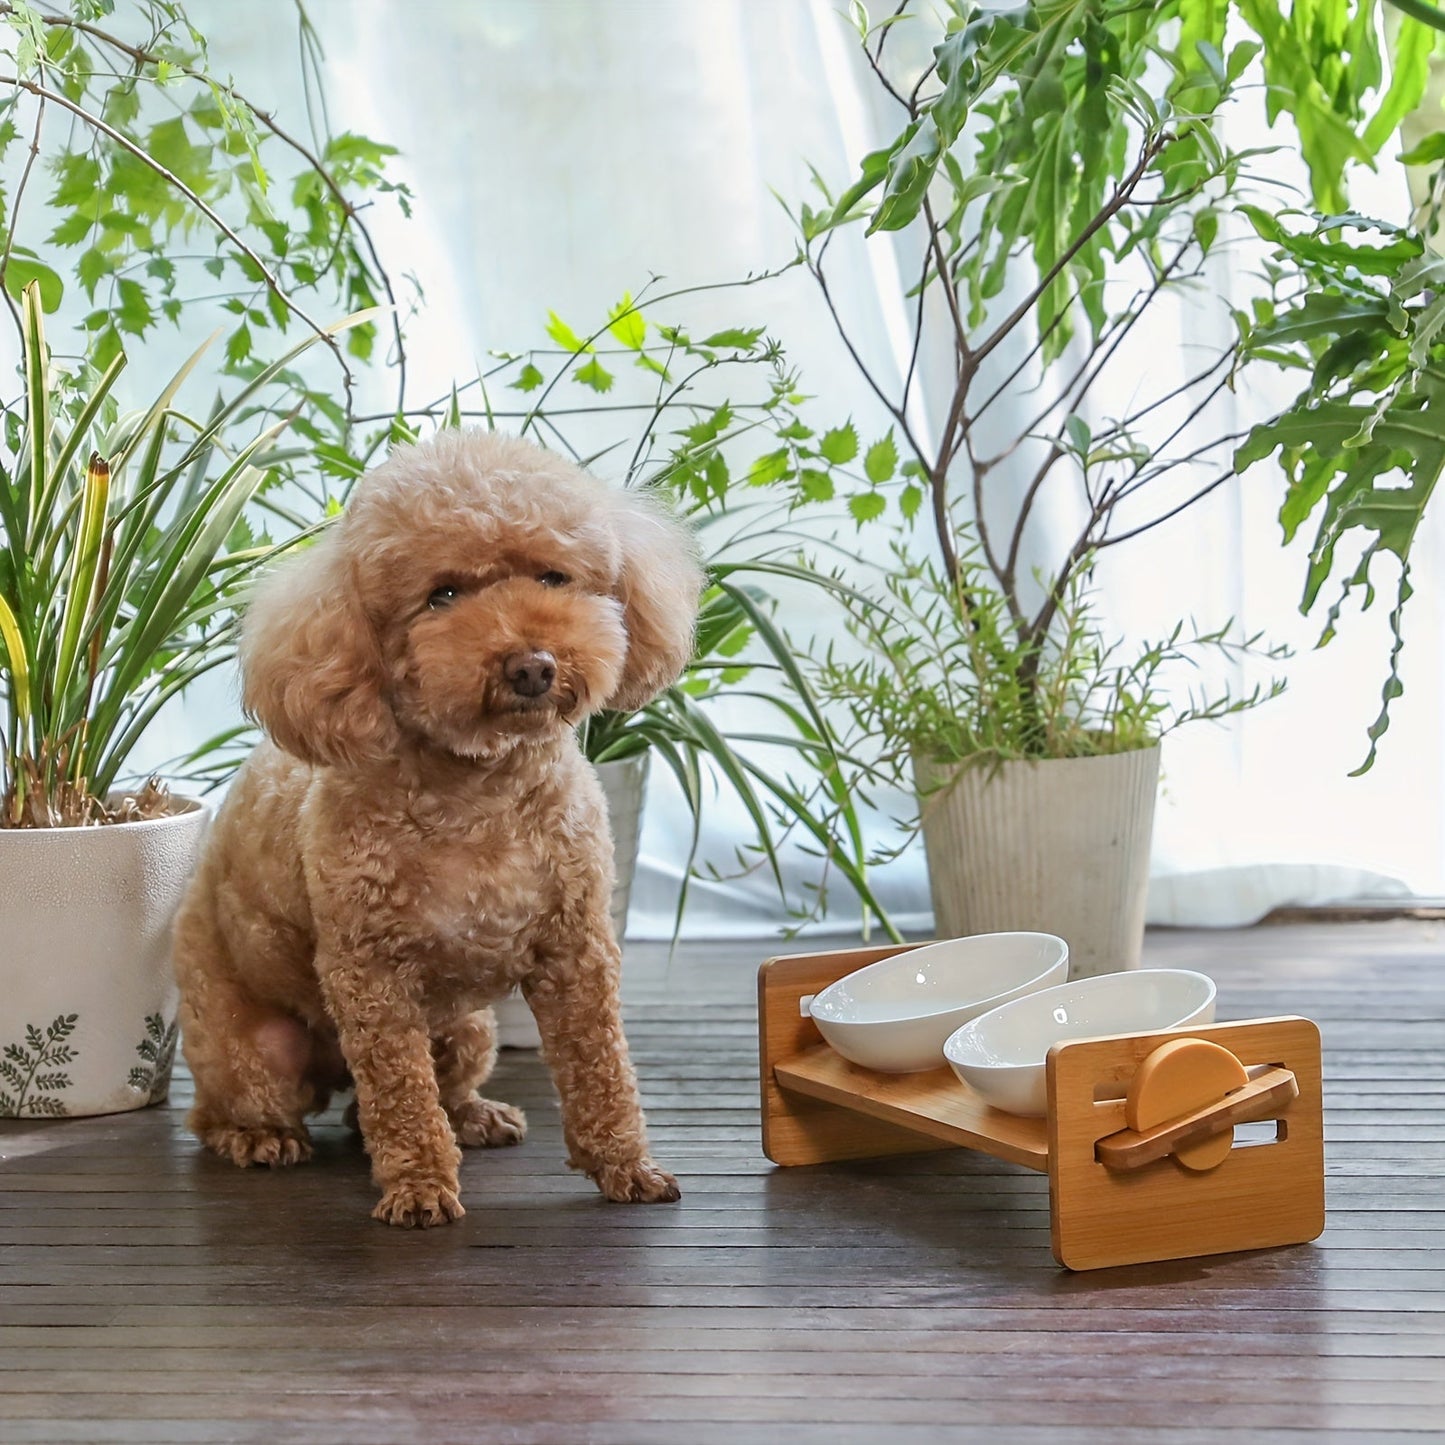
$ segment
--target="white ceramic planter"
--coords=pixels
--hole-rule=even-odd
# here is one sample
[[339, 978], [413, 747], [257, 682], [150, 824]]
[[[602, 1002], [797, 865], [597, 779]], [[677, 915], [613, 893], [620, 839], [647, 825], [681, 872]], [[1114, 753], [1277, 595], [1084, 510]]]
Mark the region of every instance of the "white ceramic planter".
[[1054, 933], [1069, 943], [1071, 979], [1138, 967], [1142, 945], [1152, 828], [1161, 753], [1157, 747], [1097, 757], [1008, 763], [992, 774], [987, 768], [942, 768], [916, 757], [914, 771], [923, 813], [923, 829], [937, 932], [940, 937], [1020, 930]]
[[0, 1117], [61, 1117], [117, 1113], [145, 1107], [166, 1098], [175, 1046], [177, 995], [170, 958], [170, 926], [199, 854], [208, 815], [199, 803], [183, 802], [183, 810], [163, 819], [87, 828], [0, 829]]
[[[631, 758], [595, 765], [606, 800], [614, 850], [615, 879], [611, 903], [611, 916], [614, 933], [620, 944], [625, 934], [627, 916], [640, 839], [642, 808], [651, 755], [646, 752]], [[513, 993], [495, 1006], [499, 1043], [505, 1048], [537, 1048], [540, 1041], [530, 1009], [518, 994]]]

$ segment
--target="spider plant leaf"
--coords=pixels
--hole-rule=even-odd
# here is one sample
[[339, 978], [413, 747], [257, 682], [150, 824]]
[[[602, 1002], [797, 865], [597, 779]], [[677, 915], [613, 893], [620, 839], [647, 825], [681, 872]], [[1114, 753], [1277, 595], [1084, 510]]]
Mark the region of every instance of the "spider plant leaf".
[[238, 392], [230, 397], [226, 406], [213, 413], [213, 420], [200, 431], [176, 465], [181, 468], [189, 466], [198, 450], [213, 442], [223, 426], [238, 415], [246, 403], [273, 381], [297, 359], [322, 340], [329, 340], [349, 329], [376, 320], [388, 308], [374, 307], [353, 313], [305, 337], [277, 360], [267, 365]]
[[133, 694], [128, 698], [130, 709], [122, 718], [124, 729], [110, 740], [106, 750], [95, 763], [91, 783], [94, 793], [103, 796], [112, 788], [128, 757], [163, 708], [198, 678], [234, 661], [234, 648], [215, 648], [204, 652], [197, 664], [174, 669], [168, 681], [147, 693]]
[[861, 863], [865, 850], [861, 821], [848, 798], [840, 761], [832, 744], [832, 731], [817, 702], [790, 645], [766, 610], [759, 606], [747, 591], [726, 580], [718, 584], [733, 597], [737, 606], [750, 617], [757, 636], [766, 644], [771, 654], [788, 679], [807, 712], [816, 738], [827, 745], [831, 760], [815, 759], [815, 763], [842, 810], [841, 816], [848, 827], [850, 844]]
[[8, 672], [10, 676], [10, 699], [14, 710], [15, 720], [22, 734], [29, 727], [31, 716], [31, 699], [29, 657], [17, 618], [4, 597], [0, 594], [0, 642], [4, 645]]
[[747, 764], [737, 756], [727, 739], [700, 708], [682, 691], [674, 690], [671, 700], [688, 724], [700, 751], [704, 752], [728, 781], [751, 818], [780, 893], [786, 892], [768, 815], [749, 780]]
[[50, 398], [47, 382], [48, 356], [46, 348], [38, 281], [30, 281], [24, 288], [22, 294], [22, 332], [29, 446], [29, 470], [24, 511], [27, 517], [26, 542], [41, 519], [40, 502], [46, 490], [51, 426]]
[[0, 644], [4, 650], [6, 666], [10, 680], [8, 692], [12, 714], [13, 746], [10, 750], [15, 762], [13, 778], [12, 821], [18, 823], [24, 812], [26, 781], [25, 759], [29, 751], [31, 719], [31, 696], [29, 659], [18, 621], [4, 597], [0, 594]]
[[221, 333], [219, 327], [199, 345], [182, 364], [152, 403], [136, 427], [116, 450], [112, 458], [113, 470], [120, 473], [139, 444], [158, 426], [184, 382]]
[[[63, 477], [88, 437], [97, 415], [127, 363], [124, 353], [118, 353], [96, 383], [59, 450], [53, 465], [55, 477]], [[41, 515], [49, 515], [49, 508], [42, 504]]]
[[99, 745], [109, 750], [109, 739], [120, 718], [127, 694], [141, 681], [161, 647], [188, 623], [189, 612], [203, 604], [198, 588], [240, 514], [266, 474], [254, 463], [288, 424], [284, 419], [254, 439], [212, 485], [194, 512], [167, 533], [155, 555], [149, 580], [134, 603], [134, 612], [114, 638], [107, 652], [112, 665], [105, 694], [96, 708], [94, 721]]
[[58, 650], [50, 681], [55, 708], [65, 710], [69, 697], [83, 630], [96, 600], [96, 585], [104, 542], [110, 486], [110, 468], [97, 452], [92, 454], [87, 465], [78, 532], [72, 549], [70, 577], [62, 609]]

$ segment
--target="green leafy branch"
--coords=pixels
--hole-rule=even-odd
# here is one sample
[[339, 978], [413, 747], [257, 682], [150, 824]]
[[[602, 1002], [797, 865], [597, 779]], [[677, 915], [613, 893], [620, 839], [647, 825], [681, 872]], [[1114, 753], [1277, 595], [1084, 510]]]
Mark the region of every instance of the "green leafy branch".
[[[1336, 577], [1340, 589], [1327, 611], [1319, 645], [1333, 638], [1343, 608], [1356, 593], [1367, 610], [1377, 598], [1375, 568], [1384, 553], [1394, 559], [1395, 575], [1389, 625], [1392, 639], [1379, 713], [1368, 729], [1369, 752], [1355, 773], [1370, 769], [1389, 724], [1390, 705], [1404, 692], [1400, 669], [1403, 612], [1411, 596], [1410, 551], [1445, 464], [1445, 263], [1412, 231], [1355, 214], [1316, 219], [1247, 212], [1258, 233], [1277, 249], [1274, 294], [1238, 317], [1244, 356], [1307, 372], [1308, 380], [1289, 408], [1253, 429], [1234, 457], [1239, 473], [1276, 454], [1289, 483], [1280, 513], [1286, 542], [1316, 518], [1300, 610], [1312, 611], [1326, 583]], [[1348, 561], [1339, 549], [1353, 533], [1362, 541], [1358, 555]]]

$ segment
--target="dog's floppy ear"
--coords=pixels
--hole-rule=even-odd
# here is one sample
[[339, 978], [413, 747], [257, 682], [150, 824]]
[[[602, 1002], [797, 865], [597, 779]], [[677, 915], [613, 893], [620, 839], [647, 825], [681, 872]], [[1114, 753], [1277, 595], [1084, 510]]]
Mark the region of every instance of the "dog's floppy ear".
[[240, 651], [244, 708], [285, 751], [313, 764], [348, 765], [389, 755], [399, 742], [398, 726], [384, 698], [384, 673], [378, 643], [365, 612], [338, 528], [309, 550], [283, 563], [260, 582], [244, 618]]
[[622, 676], [606, 707], [627, 712], [644, 705], [674, 681], [691, 658], [703, 575], [694, 538], [688, 528], [660, 505], [635, 493], [616, 494], [612, 523], [622, 549], [621, 571], [614, 592], [623, 607], [628, 643]]

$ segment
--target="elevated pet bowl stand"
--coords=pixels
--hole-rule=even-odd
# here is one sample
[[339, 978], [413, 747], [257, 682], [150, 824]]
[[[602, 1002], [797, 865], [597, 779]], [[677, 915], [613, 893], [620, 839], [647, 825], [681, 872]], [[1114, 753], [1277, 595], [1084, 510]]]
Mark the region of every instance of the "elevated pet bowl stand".
[[[1047, 1118], [1018, 1117], [989, 1107], [946, 1068], [908, 1075], [878, 1073], [850, 1064], [823, 1042], [811, 1018], [800, 1015], [799, 1001], [857, 969], [916, 945], [894, 945], [771, 959], [758, 973], [763, 1152], [779, 1166], [803, 1165], [963, 1146], [1048, 1174], [1053, 1255], [1063, 1267], [1079, 1270], [1302, 1243], [1319, 1236], [1324, 1226], [1322, 1102], [1319, 1030], [1307, 1019], [1283, 1017], [1055, 1044], [1047, 1059]], [[1275, 1121], [1275, 1138], [1230, 1142], [1234, 1124]], [[1131, 1090], [1135, 1109], [1159, 1123], [1133, 1131], [1126, 1126]], [[1218, 1083], [1221, 1067], [1247, 1081], [1225, 1093]]]

